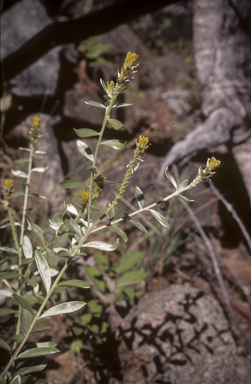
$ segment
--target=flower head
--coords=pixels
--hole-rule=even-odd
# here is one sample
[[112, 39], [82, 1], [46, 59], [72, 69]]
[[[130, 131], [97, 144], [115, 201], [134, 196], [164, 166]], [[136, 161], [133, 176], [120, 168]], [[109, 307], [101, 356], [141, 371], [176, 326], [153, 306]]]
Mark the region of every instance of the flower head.
[[32, 144], [35, 144], [39, 135], [40, 129], [40, 118], [38, 117], [34, 117], [33, 120], [33, 125], [32, 123], [30, 131], [29, 133], [30, 139]]
[[86, 204], [88, 202], [89, 198], [89, 190], [85, 191], [86, 190], [83, 190], [81, 195], [82, 199], [81, 203], [82, 202], [84, 204]]
[[118, 71], [118, 83], [121, 84], [125, 83], [125, 81], [128, 81], [129, 76], [138, 71], [134, 70], [137, 68], [139, 64], [133, 66], [133, 63], [137, 60], [138, 56], [136, 53], [128, 52], [124, 63], [121, 69], [121, 70], [120, 74]]
[[220, 165], [221, 162], [214, 157], [210, 158], [207, 161], [207, 168], [205, 168], [209, 170], [207, 171], [211, 171], [210, 172]]
[[4, 185], [3, 188], [4, 195], [7, 200], [8, 200], [8, 198], [10, 194], [11, 190], [13, 186], [14, 182], [12, 179], [5, 179]]
[[138, 141], [138, 143], [136, 138], [136, 145], [139, 149], [144, 150], [148, 148], [150, 144], [149, 143], [149, 138], [147, 137], [143, 137], [145, 136], [140, 135]]

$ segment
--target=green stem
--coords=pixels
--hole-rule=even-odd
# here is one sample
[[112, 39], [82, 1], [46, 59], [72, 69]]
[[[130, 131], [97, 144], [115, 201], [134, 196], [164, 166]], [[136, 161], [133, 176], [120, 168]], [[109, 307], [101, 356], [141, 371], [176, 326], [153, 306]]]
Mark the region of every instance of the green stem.
[[[117, 84], [116, 85], [114, 89], [113, 94], [108, 106], [107, 105], [106, 110], [102, 125], [97, 144], [94, 155], [93, 165], [95, 167], [99, 149], [103, 136], [110, 113], [114, 103], [118, 95], [121, 88], [121, 85]], [[88, 229], [90, 226], [91, 212], [91, 208], [92, 194], [91, 196], [94, 177], [94, 172], [91, 172], [90, 186], [89, 189], [89, 206], [87, 219], [88, 225]]]
[[26, 342], [30, 334], [33, 329], [43, 310], [53, 292], [56, 287], [62, 276], [65, 272], [68, 267], [68, 265], [66, 261], [65, 264], [55, 280], [55, 281], [46, 296], [38, 311], [33, 320], [27, 332], [27, 333], [19, 346], [16, 350], [15, 352], [6, 366], [1, 376], [4, 377], [10, 367], [15, 360], [21, 350]]
[[28, 196], [30, 183], [32, 164], [32, 159], [34, 151], [35, 148], [33, 144], [30, 144], [30, 151], [28, 165], [28, 174], [25, 187], [24, 202], [23, 206], [22, 221], [21, 225], [20, 242], [19, 240], [20, 246], [22, 246], [24, 234], [25, 224], [26, 215], [28, 200]]

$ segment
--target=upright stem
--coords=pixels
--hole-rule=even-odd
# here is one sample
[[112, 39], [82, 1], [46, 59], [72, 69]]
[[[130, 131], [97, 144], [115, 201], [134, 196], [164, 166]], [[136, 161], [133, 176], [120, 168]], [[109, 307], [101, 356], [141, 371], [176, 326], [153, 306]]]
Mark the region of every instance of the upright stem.
[[28, 165], [28, 174], [26, 183], [25, 188], [24, 200], [22, 218], [21, 228], [20, 239], [19, 243], [21, 247], [22, 246], [24, 233], [25, 225], [26, 213], [28, 200], [28, 196], [30, 183], [31, 173], [32, 163], [32, 159], [34, 151], [35, 148], [33, 144], [30, 144], [29, 160]]

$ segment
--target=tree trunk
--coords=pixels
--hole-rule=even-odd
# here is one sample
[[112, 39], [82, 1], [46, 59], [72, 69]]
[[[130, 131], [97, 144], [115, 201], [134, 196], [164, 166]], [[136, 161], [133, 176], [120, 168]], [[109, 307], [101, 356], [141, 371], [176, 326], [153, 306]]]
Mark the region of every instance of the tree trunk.
[[[194, 36], [194, 53], [196, 65], [198, 86], [201, 97], [201, 106], [205, 121], [201, 124], [182, 141], [174, 145], [167, 155], [157, 178], [161, 178], [166, 167], [185, 158], [187, 159], [203, 150], [225, 143], [236, 146], [232, 153], [240, 167], [247, 190], [251, 199], [251, 186], [250, 165], [248, 172], [246, 165], [248, 161], [251, 166], [251, 131], [250, 127], [251, 115], [251, 5], [250, 0], [194, 0], [194, 18], [193, 22]], [[241, 145], [249, 146], [244, 162], [240, 157]]]

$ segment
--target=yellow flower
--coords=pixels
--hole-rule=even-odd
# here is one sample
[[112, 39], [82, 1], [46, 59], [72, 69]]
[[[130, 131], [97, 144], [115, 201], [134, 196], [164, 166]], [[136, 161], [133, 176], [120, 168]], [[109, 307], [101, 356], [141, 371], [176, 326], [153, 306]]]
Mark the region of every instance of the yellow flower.
[[37, 117], [34, 117], [33, 120], [33, 126], [39, 126], [41, 118]]
[[14, 181], [11, 179], [6, 179], [5, 181], [5, 185], [7, 190], [10, 191], [11, 187], [12, 188]]
[[214, 157], [213, 156], [210, 160], [210, 157], [207, 161], [207, 167], [210, 172], [220, 165], [221, 162]]
[[138, 56], [136, 53], [134, 53], [128, 52], [124, 63], [121, 69], [121, 73], [118, 72], [118, 82], [119, 84], [123, 84], [128, 78], [130, 75], [136, 72], [138, 72], [134, 70], [138, 67], [139, 63], [135, 66], [133, 66], [133, 63], [137, 60]]
[[81, 195], [82, 197], [82, 202], [80, 203], [86, 204], [88, 202], [89, 198], [89, 190], [85, 191], [86, 190], [83, 190]]
[[140, 135], [138, 140], [138, 144], [136, 139], [136, 144], [139, 148], [140, 150], [144, 150], [148, 148], [149, 146], [149, 138], [147, 137], [143, 137], [145, 136]]

